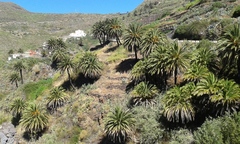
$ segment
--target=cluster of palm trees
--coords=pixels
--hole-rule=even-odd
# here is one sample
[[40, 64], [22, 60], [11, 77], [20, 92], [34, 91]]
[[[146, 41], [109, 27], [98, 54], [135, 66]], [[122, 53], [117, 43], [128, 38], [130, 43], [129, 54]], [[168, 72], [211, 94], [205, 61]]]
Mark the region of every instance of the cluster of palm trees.
[[[225, 115], [223, 114], [239, 111], [240, 97], [240, 89], [239, 85], [240, 77], [240, 28], [239, 24], [234, 24], [231, 28], [224, 32], [218, 44], [205, 44], [204, 40], [198, 44], [182, 43], [169, 39], [156, 29], [146, 29], [138, 24], [130, 24], [123, 37], [123, 45], [128, 49], [134, 49], [136, 58], [138, 49], [141, 53], [143, 58], [136, 63], [130, 73], [131, 74], [131, 78], [136, 84], [131, 94], [135, 102], [134, 104], [149, 104], [158, 95], [162, 94], [161, 102], [163, 109], [161, 112], [162, 116], [168, 121], [174, 123], [185, 124], [192, 121], [198, 121], [197, 117], [220, 116]], [[126, 134], [127, 128], [120, 126], [131, 121], [131, 119], [119, 117], [119, 114], [116, 109], [115, 111], [111, 113], [107, 120], [105, 129], [108, 136], [112, 136], [113, 140], [117, 140], [116, 135], [121, 139], [126, 136], [119, 135], [119, 133]]]
[[121, 45], [120, 36], [122, 35], [123, 29], [121, 25], [119, 20], [117, 18], [114, 18], [110, 19], [106, 19], [103, 21], [96, 22], [92, 27], [92, 32], [93, 36], [99, 40], [99, 42], [101, 45], [107, 42], [109, 39], [114, 38], [115, 38], [118, 45]]
[[85, 77], [93, 78], [97, 78], [101, 76], [101, 73], [103, 69], [103, 64], [98, 60], [97, 55], [94, 54], [90, 52], [87, 52], [81, 51], [80, 54], [75, 57], [71, 57], [68, 51], [67, 52], [67, 47], [65, 43], [62, 39], [51, 39], [47, 41], [48, 47], [48, 49], [51, 51], [52, 55], [52, 65], [56, 65], [57, 69], [58, 69], [62, 72], [65, 72], [66, 70], [68, 77], [68, 79], [72, 87], [75, 88], [72, 82], [72, 79], [71, 74], [75, 73], [76, 74], [82, 73]]
[[29, 133], [32, 138], [36, 138], [37, 137], [39, 133], [43, 132], [43, 130], [47, 128], [48, 124], [49, 115], [46, 109], [50, 110], [50, 113], [55, 111], [66, 103], [68, 99], [68, 95], [67, 95], [62, 87], [56, 87], [51, 89], [49, 94], [46, 98], [47, 101], [46, 108], [42, 105], [37, 104], [33, 103], [28, 103], [22, 99], [18, 98], [14, 100], [10, 107], [11, 112], [12, 110], [13, 117], [17, 120], [16, 124], [20, 123], [20, 124], [24, 129], [25, 127], [25, 131]]

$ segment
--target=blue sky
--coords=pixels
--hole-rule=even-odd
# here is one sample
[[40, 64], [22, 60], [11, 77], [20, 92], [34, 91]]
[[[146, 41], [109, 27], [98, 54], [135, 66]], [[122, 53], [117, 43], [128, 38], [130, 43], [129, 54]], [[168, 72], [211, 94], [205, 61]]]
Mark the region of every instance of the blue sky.
[[44, 13], [97, 13], [101, 14], [114, 13], [118, 13], [118, 12], [122, 13], [129, 12], [133, 10], [145, 0], [0, 0], [2, 2], [12, 2], [18, 5], [31, 12]]

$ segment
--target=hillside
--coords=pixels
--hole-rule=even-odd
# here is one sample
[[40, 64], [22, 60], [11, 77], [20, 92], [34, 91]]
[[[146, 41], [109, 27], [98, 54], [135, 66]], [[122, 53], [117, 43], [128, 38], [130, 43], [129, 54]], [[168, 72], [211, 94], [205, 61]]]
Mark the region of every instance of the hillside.
[[[211, 143], [240, 143], [239, 135], [240, 123], [240, 79], [239, 58], [240, 35], [232, 38], [225, 37], [224, 41], [220, 39], [227, 30], [238, 29], [240, 34], [240, 26], [232, 25], [240, 22], [240, 0], [145, 0], [134, 11], [124, 14], [111, 14], [107, 15], [93, 14], [51, 14], [31, 13], [13, 3], [0, 2], [0, 119], [0, 138], [11, 135], [15, 135], [13, 139], [20, 143], [49, 144], [57, 143], [62, 144], [147, 144], [153, 143], [176, 144]], [[77, 30], [84, 30], [88, 36], [78, 39], [60, 39]], [[7, 61], [10, 52], [17, 53], [28, 52], [30, 56], [41, 53], [31, 58], [20, 57], [11, 61]], [[125, 29], [132, 23], [140, 23], [137, 28], [142, 30], [138, 33], [131, 33]], [[99, 25], [92, 35], [92, 26], [101, 21]], [[119, 32], [121, 44], [118, 43], [117, 32]], [[2, 125], [11, 125], [4, 131]], [[48, 42], [48, 46], [42, 47], [44, 42]], [[36, 125], [31, 125], [33, 118]], [[119, 31], [112, 33], [113, 29]], [[236, 16], [232, 15], [236, 10]], [[132, 42], [136, 38], [137, 43]]]

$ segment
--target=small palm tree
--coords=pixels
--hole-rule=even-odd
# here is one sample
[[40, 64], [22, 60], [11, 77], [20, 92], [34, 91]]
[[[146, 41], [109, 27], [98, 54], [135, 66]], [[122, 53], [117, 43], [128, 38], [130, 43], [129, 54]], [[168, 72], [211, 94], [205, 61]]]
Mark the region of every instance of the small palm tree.
[[134, 88], [132, 92], [133, 97], [133, 101], [135, 105], [142, 104], [140, 103], [145, 103], [145, 105], [147, 105], [155, 102], [152, 101], [155, 96], [157, 96], [158, 92], [159, 92], [157, 87], [156, 86], [145, 82], [142, 82], [140, 83], [136, 86]]
[[224, 32], [223, 36], [221, 38], [221, 42], [219, 46], [219, 55], [222, 59], [222, 63], [225, 65], [224, 69], [226, 69], [226, 66], [233, 67], [233, 66], [237, 66], [238, 73], [238, 77], [240, 80], [240, 26], [239, 24], [235, 24], [233, 27]]
[[156, 31], [156, 29], [152, 29], [146, 33], [143, 37], [141, 45], [142, 45], [141, 52], [142, 53], [144, 57], [146, 57], [155, 49], [161, 44], [164, 44], [164, 40], [165, 38], [161, 32], [157, 29]]
[[131, 75], [131, 79], [136, 81], [140, 81], [145, 79], [146, 81], [147, 68], [147, 64], [148, 64], [146, 60], [141, 60], [137, 62], [134, 66], [130, 73]]
[[210, 73], [209, 74], [206, 78], [201, 79], [198, 83], [197, 83], [195, 91], [193, 92], [195, 96], [200, 96], [209, 95], [207, 96], [215, 95], [221, 90], [220, 87], [218, 80], [214, 74]]
[[62, 87], [57, 87], [53, 88], [50, 92], [50, 94], [47, 98], [48, 104], [47, 102], [47, 107], [52, 109], [55, 110], [59, 107], [64, 105], [64, 104], [67, 100], [67, 96]]
[[68, 79], [73, 88], [74, 88], [74, 85], [73, 85], [70, 73], [75, 67], [74, 68], [74, 64], [72, 60], [69, 56], [65, 56], [58, 64], [58, 69], [59, 69], [63, 72], [67, 71], [68, 77]]
[[118, 107], [117, 107], [107, 116], [105, 126], [105, 132], [110, 139], [114, 142], [124, 143], [126, 141], [129, 134], [132, 130], [133, 124], [134, 126], [134, 121], [135, 121], [132, 115], [129, 111], [125, 111]]
[[220, 79], [219, 84], [222, 90], [218, 91], [218, 94], [210, 96], [210, 101], [213, 103], [214, 107], [215, 108], [213, 108], [216, 113], [216, 115], [222, 115], [228, 112], [237, 112], [235, 111], [239, 110], [240, 98], [240, 89], [239, 85], [234, 82], [235, 81], [227, 80], [221, 80]]
[[142, 25], [138, 24], [130, 24], [128, 28], [126, 30], [126, 35], [124, 37], [124, 41], [123, 45], [127, 48], [131, 50], [133, 49], [135, 53], [135, 58], [138, 59], [137, 56], [137, 52], [139, 49], [141, 42], [141, 41], [143, 34], [143, 29]]
[[20, 79], [19, 74], [18, 73], [14, 73], [12, 74], [11, 74], [9, 78], [10, 78], [10, 82], [13, 84], [14, 82], [15, 84], [18, 89], [18, 82]]
[[23, 112], [23, 113], [22, 117], [20, 121], [20, 125], [24, 127], [26, 131], [30, 133], [35, 135], [39, 132], [40, 132], [46, 128], [48, 124], [48, 115], [46, 111], [39, 105], [34, 104], [30, 104]]
[[163, 99], [163, 105], [164, 103], [163, 110], [163, 114], [167, 119], [168, 121], [172, 122], [185, 123], [190, 121], [194, 121], [195, 117], [195, 112], [194, 107], [191, 102], [192, 94], [192, 92], [195, 87], [196, 86], [192, 83], [190, 83], [182, 87], [176, 86], [175, 85], [172, 89], [168, 90]]
[[83, 73], [85, 77], [96, 78], [100, 77], [101, 74], [103, 69], [103, 63], [98, 60], [97, 55], [90, 52], [87, 52], [83, 54], [80, 58], [78, 62], [78, 67], [77, 67], [81, 73]]
[[16, 71], [19, 71], [21, 79], [21, 83], [23, 84], [23, 77], [22, 72], [24, 68], [25, 70], [25, 66], [22, 61], [18, 61], [13, 65], [15, 66], [13, 66]]
[[18, 117], [23, 115], [22, 114], [24, 110], [26, 107], [26, 105], [23, 99], [15, 99], [12, 104], [11, 103], [10, 109], [12, 112], [14, 117]]
[[191, 81], [195, 82], [196, 83], [200, 81], [200, 79], [205, 78], [207, 77], [209, 73], [208, 69], [204, 66], [199, 65], [195, 64], [192, 64], [187, 70], [184, 74], [184, 80]]

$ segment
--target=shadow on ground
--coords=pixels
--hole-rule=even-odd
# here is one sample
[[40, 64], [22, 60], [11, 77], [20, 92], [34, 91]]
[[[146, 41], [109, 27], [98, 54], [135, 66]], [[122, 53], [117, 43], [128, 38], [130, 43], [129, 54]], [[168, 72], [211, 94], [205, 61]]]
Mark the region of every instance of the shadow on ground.
[[[72, 82], [75, 88], [80, 88], [82, 85], [87, 84], [85, 85], [92, 84], [100, 78], [94, 78], [96, 79], [92, 78], [86, 77], [82, 74], [78, 74], [80, 75], [74, 80]], [[72, 90], [72, 85], [71, 85], [69, 80], [68, 80], [66, 81], [62, 84], [62, 87], [67, 90]]]
[[103, 44], [101, 44], [94, 47], [90, 48], [90, 51], [94, 51], [98, 50], [102, 48], [110, 43], [110, 41], [107, 41]]
[[116, 71], [122, 73], [127, 72], [132, 69], [134, 65], [139, 61], [135, 59], [126, 59], [121, 62], [115, 67]]
[[109, 48], [104, 52], [107, 53], [112, 52], [116, 50], [119, 46], [115, 46], [110, 48]]

